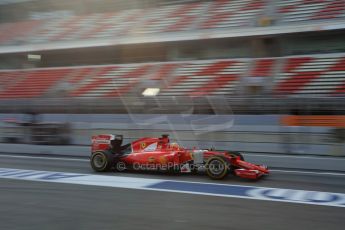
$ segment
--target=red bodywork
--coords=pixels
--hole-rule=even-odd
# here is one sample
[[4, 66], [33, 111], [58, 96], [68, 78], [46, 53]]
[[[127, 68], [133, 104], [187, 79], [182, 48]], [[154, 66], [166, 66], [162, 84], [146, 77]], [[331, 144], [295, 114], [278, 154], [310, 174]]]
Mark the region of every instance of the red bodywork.
[[[253, 164], [242, 160], [240, 156], [237, 156], [228, 151], [199, 150], [195, 149], [186, 149], [180, 146], [176, 143], [170, 143], [169, 138], [168, 137], [154, 138], [146, 137], [133, 141], [130, 145], [128, 152], [120, 156], [119, 160], [127, 165], [151, 165], [159, 167], [163, 165], [174, 165], [195, 164], [204, 165], [211, 156], [221, 156], [228, 161], [233, 169], [233, 173], [237, 176], [244, 178], [257, 179], [264, 175], [266, 175], [270, 172], [266, 166]], [[97, 135], [92, 137], [92, 152], [109, 150], [111, 139], [115, 136], [108, 134], [103, 135]], [[184, 172], [182, 167], [180, 172]]]

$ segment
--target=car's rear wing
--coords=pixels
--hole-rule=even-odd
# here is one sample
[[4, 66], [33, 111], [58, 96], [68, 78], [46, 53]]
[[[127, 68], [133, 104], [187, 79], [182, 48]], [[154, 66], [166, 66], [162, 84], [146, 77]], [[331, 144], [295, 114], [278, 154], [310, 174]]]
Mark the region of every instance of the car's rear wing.
[[92, 142], [91, 151], [92, 153], [97, 151], [101, 151], [104, 150], [109, 149], [111, 141], [112, 140], [114, 139], [114, 135], [110, 134], [103, 134], [99, 135], [96, 135], [92, 136], [91, 140]]

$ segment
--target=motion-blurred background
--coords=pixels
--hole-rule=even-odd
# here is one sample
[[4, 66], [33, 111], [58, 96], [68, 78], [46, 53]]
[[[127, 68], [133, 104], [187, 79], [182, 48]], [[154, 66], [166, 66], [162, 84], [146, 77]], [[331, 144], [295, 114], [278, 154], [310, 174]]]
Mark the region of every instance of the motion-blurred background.
[[0, 0], [0, 99], [1, 141], [18, 145], [1, 144], [2, 152], [21, 151], [32, 151], [18, 144], [89, 145], [91, 135], [97, 133], [123, 133], [128, 141], [144, 136], [159, 136], [164, 132], [188, 146], [211, 147], [261, 153], [309, 154], [345, 156], [345, 118], [344, 114], [345, 74], [345, 0], [225, 0], [209, 1], [177, 0], [173, 1], [155, 0], [59, 0]]

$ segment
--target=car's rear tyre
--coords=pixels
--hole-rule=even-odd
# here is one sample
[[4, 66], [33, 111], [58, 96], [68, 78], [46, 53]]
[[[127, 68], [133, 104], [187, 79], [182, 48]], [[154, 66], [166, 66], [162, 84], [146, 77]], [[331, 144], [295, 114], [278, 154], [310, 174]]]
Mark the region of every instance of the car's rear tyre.
[[223, 157], [219, 156], [213, 156], [208, 159], [205, 166], [206, 168], [206, 172], [209, 177], [214, 180], [218, 180], [222, 179], [228, 175], [230, 171], [230, 165], [227, 160]]
[[93, 153], [90, 160], [91, 166], [93, 169], [94, 170], [98, 172], [105, 172], [110, 170], [113, 165], [114, 161], [113, 157], [111, 153], [100, 151], [98, 151]]

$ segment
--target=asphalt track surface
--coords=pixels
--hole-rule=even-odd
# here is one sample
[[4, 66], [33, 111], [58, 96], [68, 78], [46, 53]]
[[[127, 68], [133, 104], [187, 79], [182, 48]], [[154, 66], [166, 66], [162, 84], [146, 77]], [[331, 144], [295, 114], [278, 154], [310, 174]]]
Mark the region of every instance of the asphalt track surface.
[[[159, 229], [282, 229], [344, 229], [345, 223], [345, 208], [254, 200], [176, 193], [118, 188], [99, 187], [95, 186], [28, 181], [7, 179], [0, 179], [0, 229]], [[275, 170], [270, 176], [256, 182], [230, 177], [219, 183], [230, 184], [308, 190], [341, 193], [345, 193], [345, 175], [334, 173], [297, 172], [282, 170]], [[8, 168], [49, 171], [93, 174], [86, 159], [73, 159], [37, 157], [10, 157], [0, 154], [0, 168]], [[101, 175], [166, 179], [184, 181], [193, 181], [214, 183], [204, 175], [168, 175], [160, 173], [115, 173], [111, 172]]]

